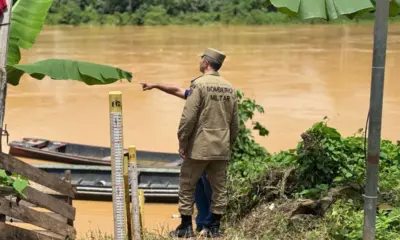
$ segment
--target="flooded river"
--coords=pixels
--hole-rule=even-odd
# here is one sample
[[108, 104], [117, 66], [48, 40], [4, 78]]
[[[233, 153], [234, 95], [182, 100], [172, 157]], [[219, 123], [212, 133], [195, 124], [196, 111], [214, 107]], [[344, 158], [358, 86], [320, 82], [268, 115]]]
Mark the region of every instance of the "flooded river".
[[[249, 97], [253, 98], [266, 109], [264, 115], [257, 114], [256, 118], [270, 130], [270, 135], [264, 138], [256, 137], [257, 141], [273, 152], [296, 146], [302, 132], [325, 116], [330, 117], [330, 124], [346, 135], [352, 134], [365, 125], [368, 107], [372, 57], [373, 25], [355, 26], [280, 26], [258, 27], [127, 27], [123, 28], [105, 27], [45, 27], [33, 49], [23, 52], [22, 62], [26, 63], [51, 58], [69, 58], [117, 66], [133, 73], [133, 83], [122, 82], [111, 85], [90, 87], [75, 81], [54, 81], [47, 79], [39, 81], [25, 77], [18, 87], [9, 86], [5, 118], [12, 141], [24, 137], [38, 137], [94, 145], [109, 146], [108, 91], [120, 90], [123, 94], [124, 143], [126, 147], [133, 144], [139, 149], [169, 152], [176, 152], [178, 148], [176, 133], [184, 101], [157, 91], [142, 92], [139, 82], [176, 83], [187, 87], [190, 80], [199, 75], [197, 54], [209, 46], [220, 49], [228, 55], [220, 73]], [[392, 140], [399, 139], [400, 126], [398, 122], [400, 115], [400, 82], [396, 75], [396, 63], [400, 63], [400, 25], [390, 25], [389, 30], [382, 136]], [[84, 234], [91, 228], [112, 233], [112, 202], [74, 201], [77, 212], [76, 226], [79, 233]], [[179, 219], [172, 219], [171, 215], [177, 213], [177, 204], [145, 204], [145, 224], [151, 230], [166, 224], [173, 228], [179, 223]]]

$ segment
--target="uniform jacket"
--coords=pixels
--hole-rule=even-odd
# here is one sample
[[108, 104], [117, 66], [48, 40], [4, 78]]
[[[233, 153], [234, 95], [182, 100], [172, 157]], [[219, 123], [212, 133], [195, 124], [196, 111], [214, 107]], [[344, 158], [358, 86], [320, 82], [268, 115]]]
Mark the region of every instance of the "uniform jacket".
[[212, 73], [206, 74], [192, 81], [190, 91], [187, 97], [179, 125], [178, 133], [179, 145], [180, 149], [184, 149], [187, 157], [196, 160], [230, 160], [233, 145], [239, 131], [238, 104], [235, 92], [231, 84], [220, 76], [216, 71]]

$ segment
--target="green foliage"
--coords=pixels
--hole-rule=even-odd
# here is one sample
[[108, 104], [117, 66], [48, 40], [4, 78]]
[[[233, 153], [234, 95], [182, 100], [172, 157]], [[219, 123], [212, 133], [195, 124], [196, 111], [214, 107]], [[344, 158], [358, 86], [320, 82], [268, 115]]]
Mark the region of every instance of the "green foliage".
[[353, 152], [347, 150], [343, 139], [336, 129], [327, 126], [326, 121], [317, 123], [303, 135], [303, 142], [300, 142], [297, 148], [297, 162], [299, 166], [298, 171], [299, 179], [302, 179], [303, 188], [309, 188], [314, 186], [319, 183], [331, 184], [334, 180], [339, 181], [343, 179], [348, 179], [353, 177], [352, 171], [349, 169], [348, 160], [352, 159]]
[[[351, 200], [346, 201], [342, 200], [338, 200], [333, 206], [331, 211], [325, 220], [331, 223], [330, 235], [335, 239], [362, 240], [363, 238], [363, 209], [358, 206]], [[391, 239], [398, 239], [400, 232], [400, 208], [396, 208], [390, 211], [379, 211], [377, 215], [376, 228], [376, 239], [380, 240]]]
[[14, 189], [18, 194], [19, 195], [25, 198], [27, 197], [23, 193], [25, 189], [29, 184], [29, 183], [27, 179], [17, 174], [12, 174], [12, 176], [9, 176], [5, 170], [0, 169], [0, 187], [3, 186], [12, 186]]
[[[236, 94], [239, 102], [238, 106], [239, 114], [239, 133], [233, 148], [232, 158], [228, 170], [228, 190], [230, 198], [230, 205], [228, 210], [232, 213], [231, 218], [235, 215], [239, 215], [251, 209], [251, 207], [259, 201], [257, 189], [254, 189], [253, 183], [259, 182], [260, 178], [267, 168], [266, 164], [270, 156], [267, 150], [263, 147], [256, 143], [252, 134], [252, 130], [256, 132], [261, 136], [267, 136], [270, 132], [258, 122], [253, 121], [253, 118], [256, 112], [263, 114], [265, 110], [253, 100], [244, 97], [243, 91], [238, 90]], [[251, 124], [252, 129], [247, 127], [247, 124]]]
[[155, 6], [151, 6], [149, 7], [148, 12], [145, 13], [143, 17], [143, 24], [146, 25], [167, 25], [169, 22], [170, 21], [166, 9], [163, 8], [163, 6], [159, 5]]
[[[328, 118], [316, 123], [301, 135], [302, 139], [295, 148], [279, 152], [271, 155], [261, 146], [254, 141], [251, 132], [258, 129], [258, 134], [268, 136], [268, 131], [259, 123], [251, 121], [251, 127], [247, 127], [254, 116], [255, 112], [263, 113], [264, 109], [253, 100], [243, 97], [242, 93], [238, 90], [240, 118], [240, 134], [235, 145], [233, 154], [228, 173], [229, 192], [228, 219], [235, 222], [240, 220], [263, 202], [270, 202], [283, 194], [290, 199], [303, 198], [320, 199], [325, 196], [331, 188], [343, 185], [354, 184], [364, 190], [364, 185], [366, 169], [365, 142], [363, 128], [352, 136], [344, 137], [334, 128], [328, 126]], [[389, 205], [392, 210], [388, 211], [379, 210], [377, 221], [377, 239], [395, 239], [400, 233], [399, 223], [400, 215], [400, 146], [388, 140], [382, 140], [380, 157], [379, 190], [378, 204]], [[355, 195], [342, 195], [325, 217], [313, 222], [313, 226], [308, 228], [304, 227], [301, 232], [291, 227], [289, 222], [284, 223], [291, 236], [307, 236], [311, 239], [362, 239], [363, 202], [361, 194], [355, 191]], [[260, 232], [257, 236], [263, 236], [273, 230], [266, 226], [265, 233]], [[284, 175], [294, 169], [293, 176]], [[282, 180], [274, 180], [275, 177]]]
[[[354, 136], [343, 138], [337, 130], [327, 125], [327, 118], [315, 124], [302, 135], [303, 141], [299, 142], [296, 150], [283, 151], [271, 157], [271, 162], [286, 166], [296, 166], [296, 178], [300, 180], [296, 184], [298, 192], [295, 196], [309, 196], [314, 195], [319, 191], [317, 186], [326, 185], [330, 187], [341, 184], [354, 183], [363, 185], [366, 171], [364, 140], [363, 133], [361, 128]], [[400, 147], [388, 140], [382, 140], [380, 158], [380, 190], [384, 196], [396, 197], [400, 189]]]
[[20, 53], [19, 48], [30, 49], [33, 45], [37, 36], [41, 32], [47, 12], [51, 5], [54, 0], [47, 0], [35, 1], [19, 0], [13, 5], [12, 10], [10, 32], [10, 39], [9, 50], [7, 58], [7, 64], [12, 65], [18, 63], [20, 59]]
[[[239, 134], [233, 147], [233, 154], [229, 170], [236, 178], [240, 178], [245, 181], [259, 175], [264, 169], [265, 162], [270, 155], [265, 148], [256, 143], [252, 135], [251, 129], [247, 128], [246, 123], [252, 120], [256, 111], [260, 113], [264, 113], [264, 109], [253, 100], [244, 97], [243, 93], [237, 90], [237, 94], [239, 102], [238, 106], [239, 114]], [[270, 132], [258, 122], [251, 121], [254, 130], [256, 130], [260, 136], [267, 136]]]
[[89, 85], [96, 85], [113, 83], [119, 79], [126, 78], [129, 82], [132, 77], [131, 73], [109, 66], [91, 63], [87, 62], [62, 59], [49, 59], [30, 64], [18, 64], [7, 68], [9, 83], [17, 86], [21, 77], [25, 73], [29, 74], [34, 78], [41, 80], [46, 76], [48, 76], [56, 80], [61, 80], [68, 79], [81, 81]]
[[[129, 0], [55, 0], [47, 19], [47, 24], [67, 24], [71, 25], [82, 24], [140, 25], [193, 24], [203, 25], [216, 23], [225, 24], [253, 25], [287, 23], [316, 23], [339, 22], [345, 21], [350, 22], [352, 18], [373, 20], [374, 16], [371, 12], [375, 5], [369, 0], [350, 1], [336, 0], [319, 0], [315, 2], [303, 1], [299, 12], [301, 0], [192, 0], [144, 0], [132, 1], [132, 7], [129, 6]], [[391, 1], [391, 16], [396, 16], [400, 9], [395, 1]], [[121, 21], [120, 14], [127, 14], [125, 21]]]
[[303, 191], [296, 193], [295, 192], [295, 197], [298, 198], [313, 198], [317, 199], [322, 198], [320, 197], [324, 195], [328, 192], [329, 186], [326, 184], [319, 184], [312, 188], [303, 190]]

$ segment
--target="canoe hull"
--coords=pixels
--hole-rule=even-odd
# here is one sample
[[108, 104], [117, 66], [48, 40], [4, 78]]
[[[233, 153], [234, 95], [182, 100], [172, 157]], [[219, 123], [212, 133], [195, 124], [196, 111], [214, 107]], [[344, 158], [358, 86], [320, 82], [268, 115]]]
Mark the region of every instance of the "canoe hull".
[[[111, 166], [110, 148], [89, 145], [70, 143], [66, 142], [52, 141], [46, 139], [28, 138], [23, 138], [23, 141], [14, 141], [9, 144], [10, 146], [9, 154], [13, 156], [20, 157], [31, 158], [49, 161], [72, 164], [96, 165]], [[169, 167], [179, 166], [182, 160], [178, 154], [153, 152], [147, 151], [139, 151], [136, 152], [138, 164], [143, 164], [149, 166], [158, 166], [162, 167], [171, 166]], [[124, 148], [124, 155], [128, 157], [128, 150]]]

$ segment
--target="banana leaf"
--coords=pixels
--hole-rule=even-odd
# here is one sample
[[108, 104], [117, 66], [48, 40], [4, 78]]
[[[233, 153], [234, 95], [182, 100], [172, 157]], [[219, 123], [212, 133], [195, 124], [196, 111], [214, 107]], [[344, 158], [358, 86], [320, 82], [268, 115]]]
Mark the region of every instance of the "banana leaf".
[[18, 38], [11, 36], [10, 36], [8, 44], [8, 48], [7, 63], [9, 65], [13, 65], [19, 63], [21, 57], [20, 50], [19, 45], [18, 47], [19, 40]]
[[97, 85], [110, 84], [122, 79], [127, 79], [130, 83], [132, 78], [132, 73], [110, 66], [80, 61], [65, 59], [47, 59], [45, 60], [28, 64], [7, 65], [7, 82], [10, 84], [15, 86], [19, 84], [21, 78], [25, 73], [36, 79], [42, 80], [46, 75], [55, 80], [75, 80], [83, 82], [88, 85]]
[[14, 41], [9, 44], [9, 51], [7, 61], [7, 65], [12, 65], [18, 63], [20, 59], [20, 52], [19, 47], [26, 49], [28, 49], [32, 47], [37, 37], [42, 30], [47, 13], [53, 2], [53, 0], [19, 0], [13, 5], [12, 10], [10, 32], [10, 42], [12, 38]]
[[[320, 19], [331, 20], [339, 18], [341, 16], [346, 16], [351, 19], [352, 19], [356, 16], [375, 10], [376, 3], [375, 0], [268, 0], [267, 5], [271, 4], [279, 10], [279, 11], [288, 15], [297, 17], [301, 19]], [[390, 0], [390, 16], [396, 16], [400, 11], [400, 0]]]

